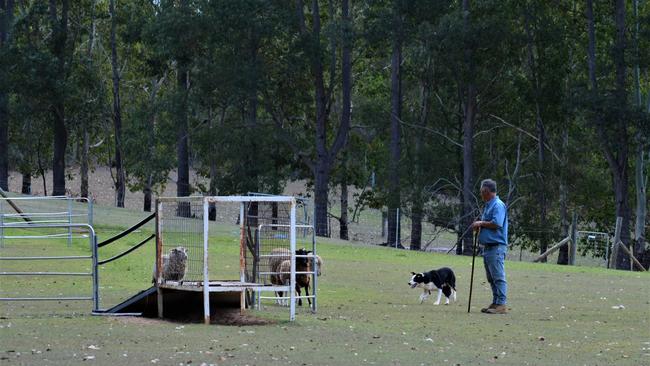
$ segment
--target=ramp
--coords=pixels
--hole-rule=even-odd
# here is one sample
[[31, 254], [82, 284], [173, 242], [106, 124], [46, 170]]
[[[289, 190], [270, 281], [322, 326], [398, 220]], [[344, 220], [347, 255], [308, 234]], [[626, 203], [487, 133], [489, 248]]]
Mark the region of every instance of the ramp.
[[[203, 292], [185, 291], [175, 289], [163, 288], [162, 292], [165, 311], [164, 317], [168, 319], [173, 319], [183, 321], [199, 321], [203, 319], [202, 313], [203, 309]], [[154, 318], [158, 318], [158, 305], [157, 288], [154, 286], [140, 292], [120, 303], [110, 308], [93, 312], [94, 315], [121, 316], [119, 315], [140, 316]], [[218, 309], [240, 309], [241, 291], [233, 291], [231, 292], [216, 292], [210, 293], [210, 303], [213, 307], [216, 313]]]
[[107, 309], [102, 309], [93, 313], [95, 315], [118, 315], [122, 314], [137, 315], [142, 315], [151, 307], [155, 309], [157, 305], [156, 301], [156, 287], [153, 286], [138, 293], [119, 304]]

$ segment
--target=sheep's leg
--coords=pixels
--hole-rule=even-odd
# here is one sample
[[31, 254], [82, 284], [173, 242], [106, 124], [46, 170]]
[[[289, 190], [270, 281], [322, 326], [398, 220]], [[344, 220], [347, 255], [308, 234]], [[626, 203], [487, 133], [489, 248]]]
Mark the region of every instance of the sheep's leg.
[[[305, 290], [306, 296], [310, 296], [309, 295], [309, 286], [307, 286], [306, 288], [305, 286]], [[308, 301], [310, 308], [312, 304], [312, 303], [310, 298], [308, 297], [307, 297], [307, 301]]]
[[[299, 297], [300, 295], [301, 297], [301, 293], [300, 286], [298, 285], [296, 285], [296, 291]], [[298, 305], [301, 306], [302, 306], [302, 299], [299, 298], [298, 301]]]

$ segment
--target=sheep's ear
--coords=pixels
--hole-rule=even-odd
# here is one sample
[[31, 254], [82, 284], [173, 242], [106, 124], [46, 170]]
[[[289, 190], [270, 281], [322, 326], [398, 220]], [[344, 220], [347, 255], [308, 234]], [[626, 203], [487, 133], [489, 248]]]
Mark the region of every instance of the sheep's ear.
[[416, 273], [415, 272], [411, 272], [412, 275], [416, 275]]

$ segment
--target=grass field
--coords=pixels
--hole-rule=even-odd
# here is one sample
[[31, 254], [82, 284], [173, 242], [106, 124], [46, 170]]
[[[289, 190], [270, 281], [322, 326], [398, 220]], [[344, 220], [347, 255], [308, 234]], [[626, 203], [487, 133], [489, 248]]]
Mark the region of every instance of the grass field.
[[[249, 311], [256, 316], [272, 320], [275, 324], [260, 326], [232, 326], [172, 323], [152, 319], [90, 316], [91, 302], [58, 303], [54, 302], [0, 302], [0, 365], [69, 365], [73, 364], [128, 365], [427, 365], [645, 365], [650, 364], [650, 275], [584, 267], [568, 267], [507, 261], [511, 312], [506, 315], [482, 315], [478, 309], [492, 300], [479, 257], [475, 280], [472, 314], [466, 313], [471, 258], [400, 250], [320, 239], [318, 251], [325, 262], [319, 282], [319, 309], [316, 315], [300, 309], [296, 322], [287, 322], [287, 310], [267, 305], [266, 311]], [[150, 285], [153, 248], [149, 245], [122, 259], [99, 268], [103, 308]], [[442, 266], [453, 267], [458, 277], [459, 301], [449, 306], [434, 306], [431, 299], [425, 304], [418, 304], [419, 291], [407, 287], [410, 271], [421, 271]], [[37, 277], [24, 280], [13, 277], [0, 277], [0, 295], [29, 295], [89, 292], [89, 282]], [[89, 253], [87, 241], [78, 238], [69, 248], [64, 240], [41, 241], [17, 240], [0, 249], [0, 256], [29, 255], [34, 252]], [[140, 212], [104, 207], [95, 207], [96, 230], [102, 239], [146, 216]], [[144, 227], [142, 231], [122, 242], [102, 249], [100, 257], [106, 258], [127, 248], [148, 235], [152, 227]], [[210, 254], [221, 258], [224, 277], [237, 265], [237, 243]], [[0, 261], [0, 271], [34, 270], [27, 263]], [[87, 261], [65, 266], [69, 270], [88, 270]], [[42, 262], [44, 271], [62, 264]]]

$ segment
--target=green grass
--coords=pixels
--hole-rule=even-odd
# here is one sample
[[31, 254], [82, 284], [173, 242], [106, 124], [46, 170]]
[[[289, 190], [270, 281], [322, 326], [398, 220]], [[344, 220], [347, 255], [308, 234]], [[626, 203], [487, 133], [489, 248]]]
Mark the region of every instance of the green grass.
[[[301, 308], [294, 323], [286, 321], [289, 312], [267, 305], [267, 311], [251, 312], [258, 316], [277, 320], [277, 324], [262, 326], [231, 326], [169, 323], [164, 321], [90, 316], [91, 302], [58, 303], [54, 302], [0, 303], [0, 365], [58, 365], [81, 364], [84, 357], [94, 356], [85, 363], [101, 365], [188, 365], [214, 364], [225, 365], [364, 365], [480, 365], [500, 364], [519, 365], [640, 365], [650, 362], [650, 275], [584, 267], [570, 267], [507, 261], [511, 313], [503, 316], [482, 315], [477, 310], [491, 299], [479, 257], [476, 267], [472, 314], [467, 314], [467, 303], [471, 258], [429, 253], [401, 251], [368, 245], [352, 244], [319, 239], [318, 251], [325, 262], [319, 285], [319, 312], [313, 315]], [[150, 285], [153, 246], [147, 246], [122, 259], [100, 267], [102, 306], [108, 306]], [[441, 266], [453, 267], [457, 275], [459, 301], [449, 306], [433, 306], [431, 301], [418, 304], [419, 291], [406, 286], [410, 271], [426, 270]], [[26, 280], [0, 276], [0, 294], [35, 294], [41, 291], [68, 292], [89, 288], [85, 282], [71, 283], [62, 279], [38, 278]], [[17, 241], [0, 250], [1, 256], [28, 255], [43, 249], [59, 253], [88, 253], [87, 242], [78, 238], [70, 249], [64, 240], [43, 242]], [[97, 232], [103, 239], [146, 215], [142, 213], [112, 208], [95, 207]], [[223, 244], [209, 253], [224, 263], [219, 275], [228, 276], [237, 265], [237, 244], [229, 245], [225, 237], [216, 236], [210, 240]], [[101, 249], [102, 259], [118, 253], [147, 236], [152, 228], [144, 227], [142, 231], [122, 242]], [[27, 270], [27, 262], [9, 263], [2, 261], [0, 270]], [[62, 268], [60, 263], [43, 263], [47, 269]], [[81, 262], [79, 268], [90, 268]], [[625, 309], [612, 309], [623, 304]]]

